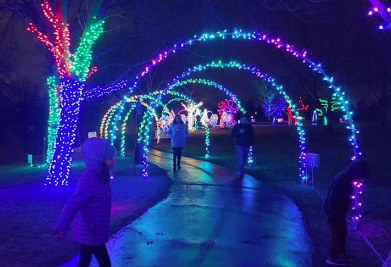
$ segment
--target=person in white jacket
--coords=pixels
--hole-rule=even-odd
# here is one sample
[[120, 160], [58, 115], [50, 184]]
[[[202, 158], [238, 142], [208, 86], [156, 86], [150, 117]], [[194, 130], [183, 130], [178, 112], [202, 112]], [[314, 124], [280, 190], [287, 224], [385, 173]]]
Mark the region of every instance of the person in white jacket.
[[181, 161], [181, 155], [182, 151], [185, 146], [186, 139], [187, 139], [189, 135], [187, 126], [182, 120], [181, 115], [177, 114], [174, 119], [174, 120], [171, 124], [167, 133], [171, 138], [171, 145], [173, 152], [173, 171], [174, 169], [175, 171], [178, 166], [178, 171], [181, 167], [180, 163]]

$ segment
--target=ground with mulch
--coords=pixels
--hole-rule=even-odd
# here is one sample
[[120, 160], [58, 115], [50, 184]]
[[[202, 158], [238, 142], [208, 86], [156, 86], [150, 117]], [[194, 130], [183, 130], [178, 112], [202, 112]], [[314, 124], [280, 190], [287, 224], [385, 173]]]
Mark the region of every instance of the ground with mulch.
[[[75, 156], [79, 159], [74, 162], [69, 186], [59, 188], [43, 186], [45, 168], [32, 167], [17, 165], [0, 168], [0, 219], [1, 223], [0, 232], [0, 266], [16, 267], [31, 266], [59, 266], [78, 254], [79, 250], [78, 245], [71, 240], [70, 231], [64, 240], [57, 240], [51, 236], [51, 230], [63, 206], [74, 191], [77, 179], [85, 169], [79, 155]], [[168, 195], [172, 182], [162, 169], [150, 164], [150, 176], [146, 178], [141, 177], [141, 166], [137, 167], [135, 173], [133, 167], [133, 158], [118, 158], [112, 187], [113, 196], [112, 205], [112, 215], [110, 233], [113, 234], [129, 224]]]
[[[292, 199], [301, 211], [306, 230], [312, 240], [313, 266], [327, 266], [325, 263], [328, 253], [330, 237], [326, 218], [321, 211], [322, 199], [333, 177], [346, 167], [352, 154], [352, 148], [348, 140], [350, 134], [345, 125], [339, 125], [334, 128], [334, 132], [329, 132], [324, 126], [305, 126], [304, 129], [307, 133], [307, 152], [320, 154], [321, 160], [321, 167], [315, 170], [315, 188], [301, 185], [298, 175], [298, 135], [295, 126], [278, 126], [254, 125], [256, 139], [254, 149], [254, 163], [251, 168], [247, 167], [246, 172], [255, 178], [261, 180], [278, 189]], [[372, 174], [369, 181], [365, 183], [363, 198], [363, 219], [358, 231], [349, 232], [348, 250], [358, 256], [358, 260], [351, 264], [351, 266], [381, 266], [382, 262], [377, 253], [383, 258], [386, 258], [391, 247], [391, 166], [389, 162], [391, 155], [391, 128], [381, 128], [375, 125], [358, 125], [357, 128], [361, 130], [359, 137], [359, 143], [365, 156], [372, 168]], [[211, 129], [210, 142], [210, 158], [205, 159], [204, 131], [192, 132], [182, 155], [212, 162], [235, 170], [236, 158], [232, 139], [230, 135], [231, 128], [226, 129]], [[156, 149], [170, 153], [170, 139], [164, 139], [157, 145], [152, 145]], [[372, 245], [376, 252], [368, 246], [366, 240]]]

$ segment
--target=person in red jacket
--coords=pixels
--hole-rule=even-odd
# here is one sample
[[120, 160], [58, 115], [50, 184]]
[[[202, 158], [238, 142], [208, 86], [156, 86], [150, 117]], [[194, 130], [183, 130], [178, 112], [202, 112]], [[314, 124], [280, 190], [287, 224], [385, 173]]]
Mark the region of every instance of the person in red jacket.
[[238, 164], [238, 172], [239, 178], [244, 178], [244, 166], [246, 162], [249, 152], [250, 146], [252, 146], [254, 141], [254, 134], [253, 127], [247, 123], [247, 117], [243, 115], [240, 120], [240, 124], [235, 125], [232, 130], [231, 135], [234, 139], [236, 154], [237, 152]]
[[346, 215], [350, 208], [352, 200], [351, 197], [354, 191], [354, 181], [362, 180], [368, 177], [370, 173], [370, 168], [367, 162], [363, 160], [357, 160], [352, 162], [351, 162], [349, 166], [335, 177], [330, 186], [322, 205], [323, 212], [327, 215], [328, 219], [327, 221], [330, 226], [331, 234], [331, 239], [330, 254], [326, 262], [331, 265], [337, 265], [341, 266], [346, 265], [357, 257], [349, 255], [346, 252], [347, 224], [346, 223]]

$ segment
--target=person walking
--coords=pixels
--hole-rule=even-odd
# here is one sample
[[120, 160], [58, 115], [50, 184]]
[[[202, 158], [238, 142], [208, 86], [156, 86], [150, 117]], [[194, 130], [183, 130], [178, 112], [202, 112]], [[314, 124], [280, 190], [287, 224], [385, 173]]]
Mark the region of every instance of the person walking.
[[254, 133], [253, 128], [247, 121], [247, 117], [243, 115], [240, 120], [240, 123], [236, 124], [233, 128], [231, 134], [234, 139], [235, 147], [236, 152], [238, 161], [238, 174], [239, 178], [244, 178], [244, 166], [247, 160], [249, 152], [250, 146], [253, 146], [254, 138]]
[[346, 265], [353, 260], [357, 258], [352, 255], [348, 255], [346, 252], [347, 226], [346, 221], [346, 215], [351, 205], [352, 199], [351, 197], [354, 191], [354, 186], [352, 182], [362, 180], [368, 177], [370, 173], [370, 168], [367, 162], [363, 160], [357, 160], [350, 163], [348, 167], [334, 178], [326, 194], [326, 196], [323, 202], [322, 210], [327, 216], [327, 221], [330, 227], [331, 237], [330, 253], [326, 263], [332, 265], [337, 265], [341, 266]]
[[186, 139], [187, 139], [189, 135], [187, 126], [182, 120], [181, 115], [177, 114], [174, 119], [174, 120], [171, 124], [167, 133], [171, 138], [171, 145], [173, 152], [173, 170], [176, 170], [176, 168], [181, 169], [181, 155], [182, 151], [185, 146]]
[[110, 172], [114, 169], [115, 161], [114, 157], [116, 152], [115, 148], [110, 144], [109, 140], [94, 137], [88, 139], [81, 145], [81, 153], [87, 169], [78, 180], [75, 192], [65, 205], [54, 227], [53, 234], [56, 238], [64, 239], [71, 223], [74, 219], [72, 238], [75, 242], [80, 243], [80, 259], [77, 267], [89, 267], [93, 254], [98, 262], [100, 267], [110, 267], [111, 263], [105, 243], [109, 240], [109, 228], [111, 213], [111, 199]]

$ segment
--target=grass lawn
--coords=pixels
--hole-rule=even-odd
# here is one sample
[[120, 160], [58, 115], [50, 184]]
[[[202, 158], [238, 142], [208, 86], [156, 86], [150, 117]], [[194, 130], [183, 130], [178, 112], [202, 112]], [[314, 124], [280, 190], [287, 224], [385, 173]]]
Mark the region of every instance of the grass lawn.
[[[51, 235], [51, 231], [65, 203], [74, 192], [77, 179], [85, 169], [84, 163], [79, 159], [72, 165], [72, 176], [69, 187], [57, 188], [43, 186], [43, 180], [45, 173], [45, 169], [20, 166], [4, 167], [0, 168], [0, 219], [1, 223], [0, 232], [0, 266], [16, 267], [31, 266], [58, 266], [66, 262], [79, 253], [79, 246], [71, 240], [71, 229], [64, 240], [57, 240]], [[112, 213], [110, 229], [110, 233], [114, 234], [140, 216], [151, 207], [167, 196], [172, 182], [164, 171], [150, 163], [151, 175], [145, 180], [141, 175], [141, 165], [133, 174], [133, 160], [129, 158], [119, 158], [116, 164], [115, 177], [112, 183]]]
[[[307, 133], [307, 152], [318, 153], [321, 158], [321, 167], [315, 170], [315, 188], [300, 185], [298, 174], [298, 136], [296, 128], [292, 126], [261, 126], [255, 125], [254, 165], [250, 168], [246, 168], [246, 172], [256, 178], [266, 182], [270, 185], [279, 189], [296, 203], [302, 213], [306, 229], [311, 237], [313, 244], [313, 266], [323, 266], [328, 253], [329, 241], [329, 231], [325, 216], [321, 212], [322, 197], [324, 196], [328, 186], [335, 175], [346, 167], [352, 154], [352, 149], [348, 140], [350, 133], [344, 126], [336, 126], [335, 131], [331, 134], [322, 126], [309, 126], [303, 127]], [[391, 130], [379, 128], [373, 125], [357, 125], [361, 132], [359, 136], [359, 143], [365, 156], [372, 167], [372, 173], [369, 183], [365, 184], [363, 199], [363, 220], [359, 231], [349, 233], [348, 249], [360, 258], [353, 266], [382, 266], [381, 262], [364, 240], [362, 236], [366, 237], [383, 258], [386, 258], [391, 247], [391, 204], [391, 167], [389, 163], [391, 158]], [[236, 170], [236, 156], [233, 144], [233, 140], [230, 136], [231, 129], [211, 129], [210, 159], [205, 159], [204, 131], [200, 130], [191, 134], [182, 155], [216, 163]], [[169, 139], [163, 139], [161, 143], [152, 147], [167, 152], [171, 152]]]

